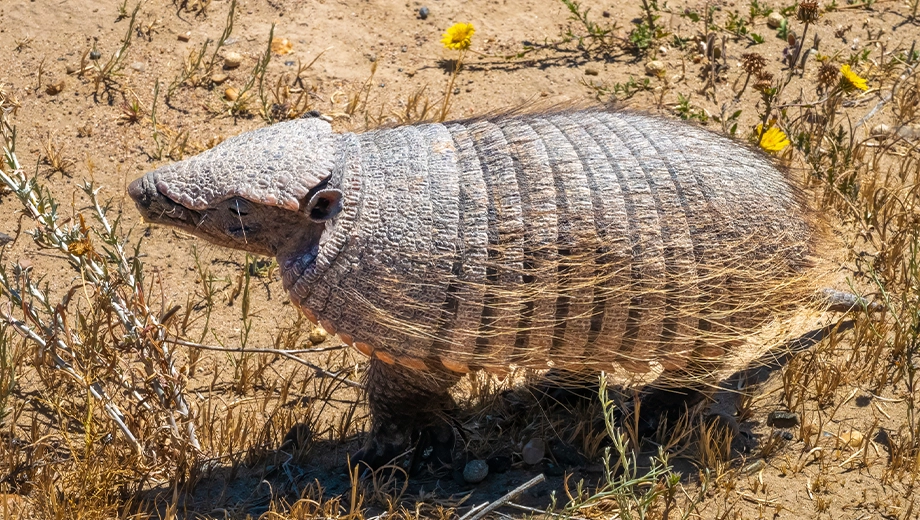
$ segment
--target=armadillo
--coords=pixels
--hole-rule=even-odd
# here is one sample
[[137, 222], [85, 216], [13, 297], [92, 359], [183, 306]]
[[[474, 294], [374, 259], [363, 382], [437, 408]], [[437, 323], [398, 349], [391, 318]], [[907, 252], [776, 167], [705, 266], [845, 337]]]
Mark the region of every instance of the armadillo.
[[[303, 118], [244, 133], [194, 157], [156, 169], [129, 185], [129, 192], [147, 221], [175, 226], [220, 245], [277, 257], [289, 296], [310, 319], [372, 359], [366, 386], [373, 420], [371, 442], [399, 445], [409, 441], [405, 429], [451, 404], [446, 390], [463, 374], [477, 369], [501, 373], [512, 367], [555, 368], [577, 373], [611, 371], [677, 381], [714, 375], [754, 335], [815, 302], [825, 233], [789, 176], [763, 153], [702, 128], [640, 113], [581, 110], [404, 126], [357, 133], [336, 133], [322, 117]], [[780, 331], [766, 343], [786, 339]]]

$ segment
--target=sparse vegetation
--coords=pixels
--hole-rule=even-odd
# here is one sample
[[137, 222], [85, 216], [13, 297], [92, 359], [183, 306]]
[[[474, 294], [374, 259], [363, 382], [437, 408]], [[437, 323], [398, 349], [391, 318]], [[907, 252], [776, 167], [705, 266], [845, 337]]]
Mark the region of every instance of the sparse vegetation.
[[[196, 86], [201, 86], [212, 82], [212, 73], [217, 65], [220, 52], [233, 32], [234, 19], [236, 15], [236, 0], [231, 0], [224, 28], [221, 34], [215, 43], [208, 37], [198, 50], [192, 49], [183, 64], [183, 68], [179, 75], [175, 77], [168, 87], [165, 98], [168, 104], [177, 90], [186, 83]], [[211, 42], [215, 44], [209, 58], [205, 59]], [[210, 1], [200, 6], [201, 12]], [[188, 2], [184, 2], [182, 7], [188, 8]]]
[[[889, 38], [896, 22], [916, 29], [918, 2], [885, 5], [893, 17], [869, 2], [811, 8], [813, 3], [744, 2], [730, 9], [707, 2], [673, 8], [650, 1], [630, 8], [628, 16], [588, 2], [553, 4], [571, 18], [545, 43], [506, 42], [496, 27], [477, 23], [477, 48], [492, 45], [511, 59], [474, 54], [456, 62], [445, 97], [429, 102], [423, 82], [445, 81], [441, 73], [399, 62], [418, 48], [430, 53], [414, 60], [436, 59], [438, 31], [419, 24], [420, 38], [393, 52], [376, 40], [372, 62], [357, 64], [356, 80], [329, 79], [309, 81], [324, 53], [313, 51], [287, 64], [272, 58], [272, 41], [288, 25], [258, 25], [233, 2], [148, 2], [129, 9], [126, 0], [112, 0], [104, 12], [119, 19], [76, 52], [67, 96], [44, 91], [57, 72], [54, 55], [30, 57], [46, 36], [0, 33], [6, 52], [32, 68], [0, 86], [0, 204], [12, 242], [0, 238], [0, 516], [15, 518], [451, 518], [477, 515], [472, 506], [501, 499], [504, 493], [455, 484], [445, 472], [408, 478], [398, 464], [373, 473], [345, 466], [367, 422], [360, 394], [364, 361], [287, 306], [274, 263], [211, 248], [193, 249], [178, 233], [147, 229], [121, 201], [124, 182], [164, 161], [181, 159], [240, 131], [319, 110], [340, 129], [461, 117], [483, 104], [467, 100], [510, 78], [561, 97], [616, 101], [704, 124], [769, 149], [803, 186], [813, 208], [826, 216], [840, 251], [841, 280], [883, 310], [856, 309], [820, 342], [769, 367], [772, 377], [744, 374], [717, 401], [732, 404], [714, 414], [706, 402], [642, 439], [634, 394], [616, 395], [604, 378], [598, 398], [565, 405], [548, 403], [530, 392], [541, 375], [514, 371], [503, 381], [479, 373], [465, 379], [457, 396], [463, 410], [456, 424], [467, 456], [507, 461], [516, 482], [497, 472], [489, 477], [510, 489], [541, 473], [554, 481], [527, 490], [527, 500], [507, 499], [500, 516], [567, 518], [732, 518], [838, 516], [912, 518], [920, 508], [916, 495], [920, 474], [920, 134], [920, 52], [908, 37]], [[187, 32], [174, 11], [189, 14], [195, 31], [225, 4], [228, 17], [214, 20], [216, 39], [191, 44], [187, 57], [146, 61], [150, 76], [131, 73], [125, 62], [151, 45]], [[105, 116], [81, 119], [68, 130], [47, 130], [32, 111], [38, 102], [78, 113], [89, 105]], [[256, 57], [254, 66], [231, 71], [219, 89], [213, 78], [228, 47]], [[532, 437], [551, 441], [548, 458], [535, 467], [522, 464], [522, 446]], [[795, 426], [767, 426], [769, 411], [795, 413]], [[586, 63], [595, 67], [591, 79], [564, 81]], [[665, 73], [643, 76], [650, 59], [665, 61]], [[94, 148], [105, 149], [106, 172], [89, 158]], [[775, 31], [765, 24], [771, 12], [786, 17]], [[261, 36], [233, 41], [239, 33]]]

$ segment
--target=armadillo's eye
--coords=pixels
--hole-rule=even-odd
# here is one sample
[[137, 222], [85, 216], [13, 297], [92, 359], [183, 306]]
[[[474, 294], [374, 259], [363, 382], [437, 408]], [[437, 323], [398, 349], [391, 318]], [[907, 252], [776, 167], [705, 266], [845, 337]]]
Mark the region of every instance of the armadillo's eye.
[[228, 208], [230, 212], [237, 216], [243, 216], [248, 215], [249, 211], [249, 203], [242, 199], [236, 198], [229, 201]]

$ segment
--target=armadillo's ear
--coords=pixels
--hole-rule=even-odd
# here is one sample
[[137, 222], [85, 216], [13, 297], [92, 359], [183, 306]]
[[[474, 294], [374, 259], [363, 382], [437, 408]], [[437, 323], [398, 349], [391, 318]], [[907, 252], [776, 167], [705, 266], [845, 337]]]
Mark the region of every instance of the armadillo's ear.
[[304, 211], [312, 221], [319, 223], [325, 222], [335, 217], [342, 209], [342, 203], [343, 193], [336, 189], [324, 189], [315, 193], [310, 199], [305, 207]]

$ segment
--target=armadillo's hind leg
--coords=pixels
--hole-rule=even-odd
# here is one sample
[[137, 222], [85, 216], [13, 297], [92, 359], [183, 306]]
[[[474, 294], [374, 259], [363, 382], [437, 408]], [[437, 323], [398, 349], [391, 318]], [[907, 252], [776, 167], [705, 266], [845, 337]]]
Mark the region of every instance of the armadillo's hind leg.
[[375, 358], [371, 362], [365, 380], [371, 419], [371, 426], [365, 446], [353, 459], [353, 463], [363, 463], [375, 468], [383, 466], [413, 447], [417, 448], [413, 457], [414, 467], [424, 451], [431, 446], [431, 458], [437, 458], [443, 463], [449, 463], [454, 438], [448, 417], [456, 406], [448, 391], [459, 380], [459, 376], [436, 366], [431, 366], [426, 370], [413, 369], [394, 364], [387, 364]]

